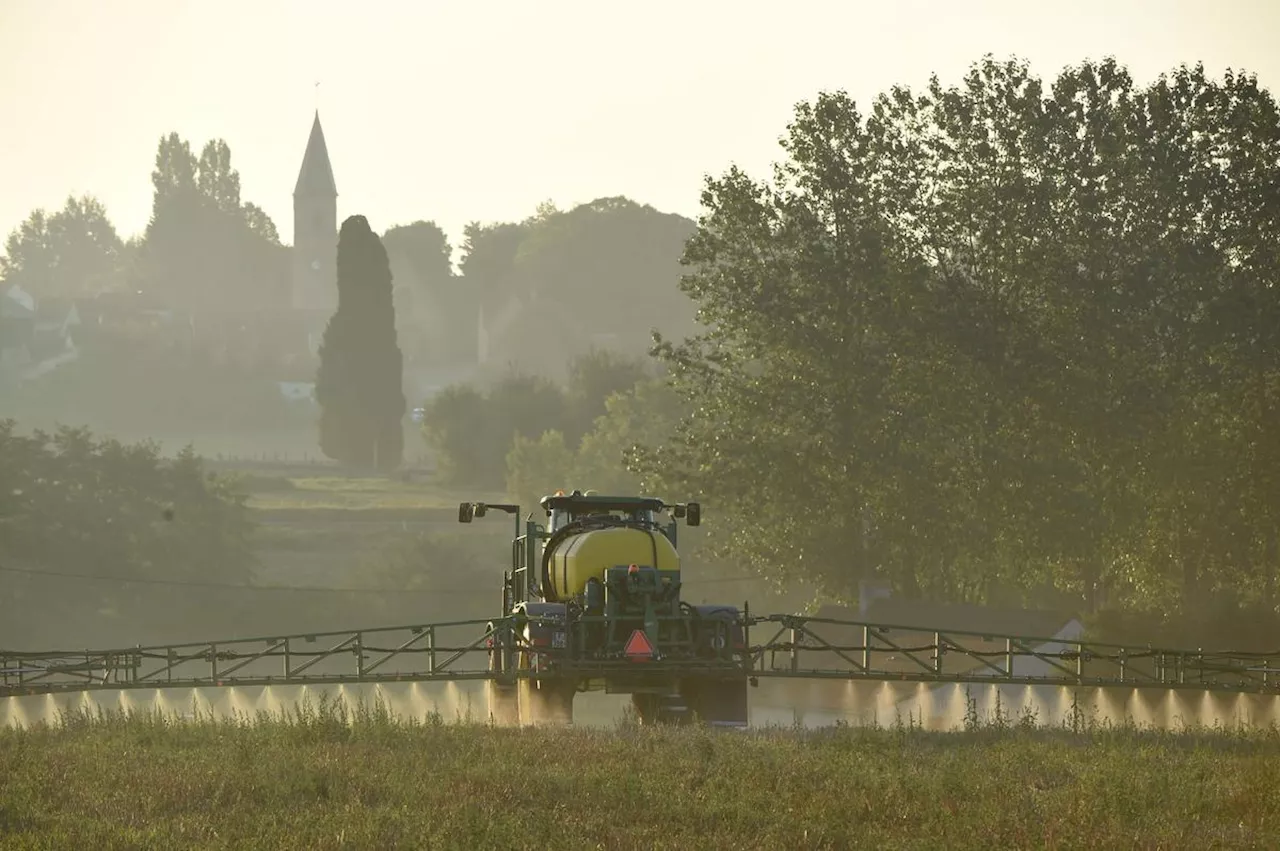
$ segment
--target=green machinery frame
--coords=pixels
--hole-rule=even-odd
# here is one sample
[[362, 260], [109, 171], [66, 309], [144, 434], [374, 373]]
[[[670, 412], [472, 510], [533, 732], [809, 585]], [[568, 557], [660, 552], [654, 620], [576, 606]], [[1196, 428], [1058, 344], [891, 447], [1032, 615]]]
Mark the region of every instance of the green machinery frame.
[[[748, 636], [744, 647], [734, 651], [735, 674], [756, 683], [763, 677], [839, 681], [890, 681], [1153, 688], [1280, 695], [1280, 654], [1223, 653], [960, 631], [946, 631], [791, 615], [752, 616], [745, 606], [738, 622]], [[484, 680], [538, 676], [528, 671], [498, 675], [489, 670], [489, 642], [503, 629], [518, 637], [538, 617], [512, 617], [208, 642], [80, 651], [0, 652], [0, 697], [102, 690]], [[677, 663], [659, 658], [651, 662], [601, 661], [571, 672], [591, 676], [635, 670], [637, 664], [652, 664], [657, 671], [724, 676], [724, 664], [702, 669], [698, 663]], [[569, 652], [564, 648], [520, 647], [544, 655]], [[752, 644], [752, 629], [770, 637]], [[1025, 672], [1029, 661], [1042, 667], [1038, 673]]]

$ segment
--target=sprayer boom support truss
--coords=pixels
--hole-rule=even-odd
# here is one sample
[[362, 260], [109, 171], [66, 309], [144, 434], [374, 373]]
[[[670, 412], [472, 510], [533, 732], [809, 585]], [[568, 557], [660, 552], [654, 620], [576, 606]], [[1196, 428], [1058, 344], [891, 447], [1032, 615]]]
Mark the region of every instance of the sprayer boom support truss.
[[[654, 673], [726, 676], [957, 683], [1007, 683], [1033, 685], [1181, 688], [1248, 693], [1280, 693], [1280, 654], [1214, 653], [955, 631], [941, 631], [786, 615], [740, 617], [747, 639], [743, 648], [726, 652], [728, 659], [701, 664], [654, 659], [643, 662]], [[470, 680], [540, 676], [529, 669], [502, 676], [489, 671], [489, 643], [505, 630], [516, 636], [516, 651], [565, 660], [570, 649], [525, 644], [522, 630], [538, 618], [512, 618], [457, 622], [96, 651], [0, 652], [0, 697], [84, 690]], [[557, 676], [606, 677], [612, 672], [636, 671], [631, 659], [570, 662]], [[753, 629], [767, 640], [753, 644]]]

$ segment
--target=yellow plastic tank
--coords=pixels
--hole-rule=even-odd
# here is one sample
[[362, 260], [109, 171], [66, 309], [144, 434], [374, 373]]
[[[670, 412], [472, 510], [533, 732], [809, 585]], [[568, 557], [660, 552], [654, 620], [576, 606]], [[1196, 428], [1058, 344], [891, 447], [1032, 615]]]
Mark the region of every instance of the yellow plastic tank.
[[606, 568], [633, 564], [654, 567], [662, 571], [679, 569], [679, 554], [662, 531], [620, 527], [592, 530], [572, 535], [556, 544], [548, 566], [552, 585], [558, 599], [563, 600], [583, 593], [588, 580], [594, 577], [603, 580]]

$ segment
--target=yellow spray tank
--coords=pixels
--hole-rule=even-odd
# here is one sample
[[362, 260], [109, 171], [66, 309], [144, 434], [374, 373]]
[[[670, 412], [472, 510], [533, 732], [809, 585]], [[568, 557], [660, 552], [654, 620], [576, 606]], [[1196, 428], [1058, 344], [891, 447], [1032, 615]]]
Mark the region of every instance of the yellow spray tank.
[[[657, 524], [654, 507], [641, 503], [620, 507], [615, 503], [603, 500], [597, 505], [591, 501], [600, 497], [591, 490], [583, 492], [573, 511], [551, 507], [550, 537], [543, 546], [541, 586], [544, 601], [557, 602], [584, 597], [591, 580], [603, 581], [608, 568], [635, 565], [655, 569], [666, 576], [679, 577], [680, 559], [675, 546]], [[648, 523], [653, 525], [639, 528], [629, 524]]]
[[570, 532], [561, 538], [549, 540], [544, 550], [547, 580], [543, 588], [545, 600], [557, 602], [586, 595], [589, 579], [602, 580], [608, 567], [636, 565], [656, 568], [660, 573], [678, 572], [680, 568], [679, 555], [667, 537], [657, 529], [613, 528], [597, 528]]

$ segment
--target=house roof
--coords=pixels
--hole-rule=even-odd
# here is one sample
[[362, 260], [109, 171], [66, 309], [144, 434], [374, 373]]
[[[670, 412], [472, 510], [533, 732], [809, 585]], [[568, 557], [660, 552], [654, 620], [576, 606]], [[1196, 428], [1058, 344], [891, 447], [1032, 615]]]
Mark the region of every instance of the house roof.
[[302, 195], [329, 197], [337, 197], [336, 186], [324, 136], [317, 110], [294, 192], [295, 196]]

